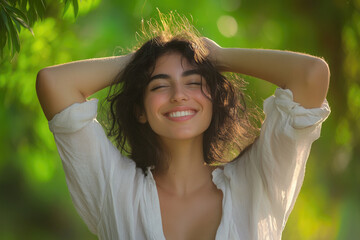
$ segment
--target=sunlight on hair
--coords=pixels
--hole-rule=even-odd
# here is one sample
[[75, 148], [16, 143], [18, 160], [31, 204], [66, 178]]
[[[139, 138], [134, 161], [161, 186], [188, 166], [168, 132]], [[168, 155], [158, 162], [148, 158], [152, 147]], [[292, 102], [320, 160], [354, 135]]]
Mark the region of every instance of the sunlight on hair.
[[[176, 11], [171, 11], [167, 14], [162, 13], [158, 8], [158, 19], [152, 18], [145, 22], [142, 18], [141, 24], [141, 28], [140, 32], [136, 32], [136, 38], [137, 42], [141, 45], [148, 40], [152, 39], [155, 40], [159, 37], [166, 42], [170, 41], [172, 39], [178, 38], [186, 40], [191, 40], [193, 49], [197, 49], [198, 54], [194, 57], [196, 61], [202, 61], [204, 57], [208, 55], [208, 51], [203, 42], [200, 34], [197, 29], [193, 26], [192, 21], [192, 15], [191, 18], [191, 22], [185, 15], [181, 15]], [[139, 46], [135, 46], [135, 50], [139, 48]]]
[[238, 30], [238, 25], [234, 17], [226, 15], [224, 15], [220, 17], [217, 22], [218, 29], [221, 34], [226, 37], [231, 37], [235, 36]]

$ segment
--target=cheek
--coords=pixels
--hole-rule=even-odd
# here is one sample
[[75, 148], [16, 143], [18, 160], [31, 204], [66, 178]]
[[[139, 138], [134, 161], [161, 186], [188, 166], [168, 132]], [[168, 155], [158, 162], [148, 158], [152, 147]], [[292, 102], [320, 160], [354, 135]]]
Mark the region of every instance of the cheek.
[[202, 89], [202, 91], [201, 89], [203, 96], [204, 94], [207, 98], [211, 99], [210, 87], [206, 84], [205, 87], [203, 84]]
[[144, 100], [146, 102], [144, 103], [146, 115], [149, 117], [154, 115], [158, 112], [159, 108], [163, 105], [166, 100], [166, 97], [162, 95], [148, 95], [150, 96], [146, 96]]
[[204, 92], [199, 91], [195, 96], [194, 94], [194, 99], [198, 102], [203, 106], [204, 110], [208, 116], [209, 119], [211, 120], [213, 112], [213, 105], [211, 99], [211, 95], [208, 93], [204, 91]]
[[209, 105], [208, 104], [212, 105], [211, 96], [211, 94], [205, 89], [201, 90], [198, 90], [193, 96], [195, 99], [205, 105]]

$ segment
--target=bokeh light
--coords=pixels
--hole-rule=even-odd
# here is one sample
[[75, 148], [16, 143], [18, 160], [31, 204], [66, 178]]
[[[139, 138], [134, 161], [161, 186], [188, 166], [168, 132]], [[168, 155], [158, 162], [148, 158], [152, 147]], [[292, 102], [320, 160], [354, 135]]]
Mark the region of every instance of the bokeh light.
[[235, 36], [238, 30], [238, 25], [234, 17], [225, 15], [224, 15], [220, 17], [219, 18], [217, 21], [217, 26], [220, 33], [224, 36], [229, 38]]

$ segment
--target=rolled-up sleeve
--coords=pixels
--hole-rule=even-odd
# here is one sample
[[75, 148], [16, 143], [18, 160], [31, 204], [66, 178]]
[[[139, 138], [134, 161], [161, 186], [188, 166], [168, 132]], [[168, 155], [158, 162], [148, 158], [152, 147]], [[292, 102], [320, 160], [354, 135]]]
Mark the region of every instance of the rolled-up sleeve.
[[[124, 158], [107, 137], [102, 127], [96, 119], [98, 99], [94, 99], [83, 103], [75, 103], [56, 115], [49, 123], [49, 128], [53, 132], [55, 140], [65, 173], [68, 187], [76, 209], [87, 225], [91, 232], [97, 235], [97, 226], [100, 219], [104, 197], [108, 187], [108, 180], [112, 173], [113, 166], [115, 165], [119, 168], [119, 163], [123, 170], [120, 174], [126, 175], [128, 173], [135, 171], [135, 165], [131, 160]], [[131, 172], [126, 170], [131, 168]]]
[[312, 143], [320, 136], [322, 122], [329, 116], [330, 109], [326, 100], [320, 108], [306, 109], [299, 104], [293, 101], [292, 91], [278, 88], [274, 95], [265, 100], [264, 105], [265, 118], [259, 138], [254, 143], [240, 158], [225, 166], [225, 174], [230, 180], [230, 184], [232, 191], [233, 201], [238, 202], [240, 206], [237, 213], [249, 216], [250, 226], [258, 235], [256, 239], [278, 239], [293, 207], [303, 182], [305, 171], [305, 167], [310, 151]]

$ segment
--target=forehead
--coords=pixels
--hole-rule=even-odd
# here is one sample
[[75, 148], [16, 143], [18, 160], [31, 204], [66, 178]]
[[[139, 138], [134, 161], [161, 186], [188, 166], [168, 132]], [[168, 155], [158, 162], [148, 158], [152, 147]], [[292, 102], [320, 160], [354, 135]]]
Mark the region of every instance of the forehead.
[[176, 71], [184, 71], [198, 68], [195, 65], [190, 63], [186, 58], [186, 57], [179, 53], [173, 52], [169, 52], [171, 53], [166, 53], [158, 58], [156, 61], [153, 72], [152, 72], [151, 76], [161, 73], [170, 73]]

